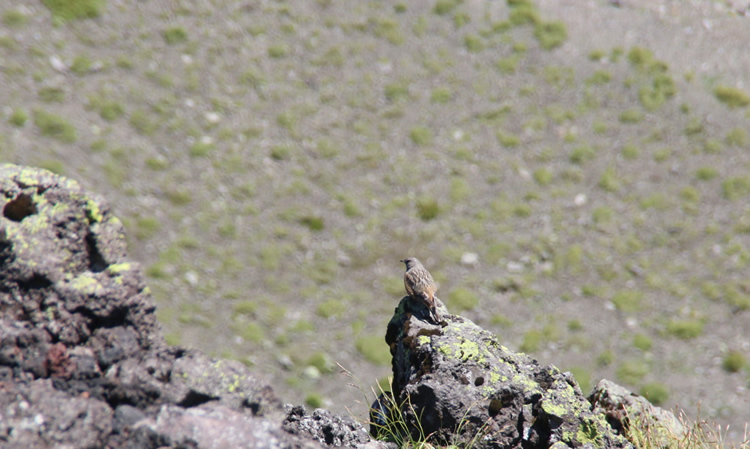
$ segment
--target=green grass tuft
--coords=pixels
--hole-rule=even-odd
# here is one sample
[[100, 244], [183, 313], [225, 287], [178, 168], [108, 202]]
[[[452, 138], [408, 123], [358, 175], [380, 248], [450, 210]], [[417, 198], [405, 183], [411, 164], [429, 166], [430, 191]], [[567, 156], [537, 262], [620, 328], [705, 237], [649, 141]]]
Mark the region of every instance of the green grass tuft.
[[699, 336], [703, 333], [704, 324], [703, 321], [695, 319], [672, 319], [667, 325], [667, 333], [681, 339], [686, 340], [695, 338]]
[[339, 318], [346, 312], [347, 308], [346, 304], [339, 300], [335, 299], [331, 299], [321, 302], [316, 308], [316, 314], [324, 318], [329, 318], [334, 317]]
[[543, 339], [542, 333], [539, 330], [533, 329], [526, 332], [524, 336], [523, 340], [519, 348], [520, 351], [526, 353], [536, 352], [539, 348]]
[[479, 304], [479, 299], [475, 293], [467, 288], [463, 287], [458, 287], [449, 292], [447, 306], [451, 309], [459, 313], [463, 311], [475, 309], [474, 308]]
[[668, 399], [669, 395], [669, 391], [667, 386], [661, 383], [657, 382], [654, 382], [645, 384], [641, 388], [639, 394], [643, 396], [647, 399], [653, 404], [657, 406], [661, 405]]
[[375, 365], [382, 366], [388, 366], [391, 362], [391, 356], [390, 351], [383, 338], [381, 335], [373, 335], [360, 337], [355, 340], [355, 347], [364, 358]]
[[464, 36], [464, 45], [469, 52], [473, 53], [477, 53], [483, 50], [485, 47], [483, 40], [479, 36], [472, 34], [468, 34]]
[[554, 21], [552, 22], [540, 22], [536, 24], [534, 34], [543, 49], [547, 50], [551, 50], [560, 46], [564, 43], [568, 36], [567, 33], [567, 29], [564, 22]]
[[23, 127], [29, 119], [28, 114], [24, 110], [20, 109], [14, 109], [8, 120], [10, 124], [16, 127]]
[[428, 221], [433, 219], [437, 217], [440, 212], [440, 207], [438, 202], [435, 198], [428, 196], [423, 196], [417, 200], [417, 204], [416, 204], [418, 216], [424, 221]]
[[183, 27], [179, 26], [173, 26], [162, 31], [162, 37], [168, 45], [174, 45], [182, 43], [187, 41], [188, 37], [187, 31]]
[[9, 27], [19, 27], [25, 25], [29, 19], [27, 15], [21, 11], [17, 9], [9, 9], [3, 13], [2, 20], [3, 24]]
[[54, 17], [63, 21], [92, 18], [98, 17], [104, 8], [105, 4], [105, 0], [41, 0], [44, 4], [51, 12]]
[[629, 109], [622, 112], [619, 117], [619, 122], [626, 124], [633, 124], [642, 122], [645, 117], [643, 113], [639, 110], [635, 109]]
[[630, 290], [626, 290], [615, 293], [612, 298], [612, 302], [618, 310], [625, 312], [637, 312], [640, 308], [643, 296], [641, 292]]
[[50, 137], [64, 143], [74, 143], [77, 139], [77, 132], [74, 126], [60, 116], [41, 110], [33, 110], [33, 117], [34, 123], [42, 135]]
[[324, 405], [323, 397], [318, 393], [309, 393], [305, 399], [305, 404], [315, 409], [320, 408]]
[[651, 349], [653, 345], [652, 339], [648, 336], [644, 334], [636, 334], [633, 339], [633, 346], [642, 351], [647, 351]]
[[646, 363], [640, 360], [627, 360], [622, 362], [616, 370], [616, 376], [618, 380], [626, 384], [634, 385], [637, 384], [649, 373], [650, 369]]
[[730, 373], [736, 373], [747, 367], [748, 363], [746, 358], [742, 352], [734, 350], [730, 350], [724, 357], [722, 364], [722, 368], [726, 371]]
[[89, 72], [93, 64], [91, 60], [86, 56], [82, 55], [83, 56], [77, 56], [73, 61], [70, 68], [71, 72], [72, 72], [78, 75], [83, 75]]
[[743, 176], [729, 178], [722, 182], [722, 194], [727, 200], [734, 201], [747, 196], [750, 192], [750, 177]]
[[750, 96], [743, 90], [739, 88], [724, 85], [720, 85], [715, 87], [713, 92], [715, 97], [731, 109], [738, 108], [742, 108], [750, 105]]
[[416, 127], [412, 128], [409, 135], [412, 142], [419, 146], [427, 146], [431, 144], [433, 140], [432, 133], [430, 129], [421, 125]]

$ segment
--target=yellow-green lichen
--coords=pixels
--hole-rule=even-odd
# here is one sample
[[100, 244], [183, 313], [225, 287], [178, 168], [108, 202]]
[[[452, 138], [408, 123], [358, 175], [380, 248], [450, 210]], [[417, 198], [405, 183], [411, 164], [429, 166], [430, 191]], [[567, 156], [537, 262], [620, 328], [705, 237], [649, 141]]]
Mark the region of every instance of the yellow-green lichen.
[[107, 266], [107, 270], [110, 274], [115, 275], [124, 272], [129, 271], [132, 269], [132, 265], [129, 261], [124, 263], [114, 264]]
[[96, 294], [102, 287], [98, 280], [88, 273], [83, 273], [77, 277], [72, 280], [69, 285], [74, 289], [79, 291], [85, 294]]
[[571, 411], [565, 406], [568, 404], [562, 404], [554, 402], [547, 400], [542, 400], [541, 407], [544, 412], [550, 415], [562, 418], [569, 414]]
[[534, 381], [530, 378], [519, 373], [515, 375], [511, 381], [512, 383], [523, 387], [527, 392], [534, 393], [540, 393], [542, 392], [537, 382]]
[[597, 423], [589, 419], [585, 419], [580, 425], [576, 435], [578, 442], [582, 444], [591, 444], [597, 447], [602, 447], [602, 435], [597, 425]]
[[419, 345], [422, 345], [429, 344], [431, 340], [429, 336], [427, 336], [421, 335], [423, 336], [419, 336], [417, 340]]
[[49, 227], [49, 222], [46, 216], [37, 214], [26, 217], [21, 223], [21, 227], [26, 230], [30, 234], [36, 234], [41, 232]]
[[475, 342], [470, 340], [463, 340], [459, 345], [459, 353], [462, 360], [465, 361], [472, 358], [478, 362], [482, 363], [485, 359], [480, 353], [479, 345]]
[[98, 204], [93, 200], [89, 199], [86, 205], [86, 211], [88, 219], [92, 223], [99, 223], [102, 221], [103, 217]]
[[[56, 203], [52, 208], [50, 215], [57, 216], [65, 213], [69, 210], [69, 206], [67, 204], [63, 203]], [[46, 203], [46, 199], [45, 198], [44, 202], [37, 203], [37, 206], [40, 206], [40, 204], [44, 204]]]
[[452, 346], [445, 344], [442, 343], [438, 344], [436, 348], [438, 352], [442, 354], [446, 357], [449, 358], [453, 356], [453, 348], [450, 347]]

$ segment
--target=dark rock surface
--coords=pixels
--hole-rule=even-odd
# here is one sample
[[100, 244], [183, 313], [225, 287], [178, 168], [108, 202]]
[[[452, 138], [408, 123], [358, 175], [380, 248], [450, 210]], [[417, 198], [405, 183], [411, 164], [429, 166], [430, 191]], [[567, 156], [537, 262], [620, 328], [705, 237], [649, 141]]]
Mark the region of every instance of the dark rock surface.
[[454, 315], [446, 315], [442, 326], [430, 324], [419, 317], [423, 315], [408, 298], [404, 298], [396, 309], [395, 314], [389, 324], [386, 338], [393, 356], [393, 397], [413, 439], [428, 437], [438, 444], [471, 444], [477, 447], [563, 448], [568, 447], [631, 448], [631, 444], [613, 430], [602, 413], [594, 412], [570, 373], [562, 373], [553, 365], [543, 366], [524, 354], [513, 353], [499, 343], [496, 337], [468, 320]]
[[[122, 225], [101, 199], [86, 194], [77, 183], [42, 170], [3, 164], [0, 168], [0, 388], [0, 448], [141, 448], [164, 447], [229, 448], [321, 448], [316, 439], [294, 435], [283, 428], [294, 429], [292, 424], [281, 425], [286, 413], [271, 387], [239, 362], [209, 359], [199, 352], [167, 347], [154, 316], [155, 306], [138, 265], [128, 260]], [[365, 431], [353, 424], [346, 428], [359, 436]], [[343, 433], [337, 438], [350, 443], [358, 442]]]

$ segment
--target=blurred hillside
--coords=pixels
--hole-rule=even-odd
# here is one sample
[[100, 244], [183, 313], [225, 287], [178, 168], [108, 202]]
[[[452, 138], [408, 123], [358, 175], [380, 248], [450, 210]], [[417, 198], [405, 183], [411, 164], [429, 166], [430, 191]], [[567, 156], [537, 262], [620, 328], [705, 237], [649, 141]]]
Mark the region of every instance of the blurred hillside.
[[707, 1], [456, 1], [411, 2], [275, 1], [150, 2], [89, 0], [80, 11], [36, 0], [24, 5], [0, 4], [0, 156], [4, 161], [44, 167], [73, 178], [105, 197], [128, 227], [131, 255], [144, 264], [170, 343], [196, 347], [215, 355], [238, 359], [273, 377], [282, 398], [365, 414], [361, 393], [337, 372], [336, 361], [357, 375], [364, 390], [391, 373], [384, 328], [403, 293], [401, 257], [418, 256], [440, 284], [439, 295], [449, 308], [496, 332], [506, 345], [573, 372], [585, 391], [602, 376], [621, 382], [666, 407], [681, 406], [740, 431], [749, 417], [750, 234], [750, 61], [746, 56], [750, 26], [734, 5]]

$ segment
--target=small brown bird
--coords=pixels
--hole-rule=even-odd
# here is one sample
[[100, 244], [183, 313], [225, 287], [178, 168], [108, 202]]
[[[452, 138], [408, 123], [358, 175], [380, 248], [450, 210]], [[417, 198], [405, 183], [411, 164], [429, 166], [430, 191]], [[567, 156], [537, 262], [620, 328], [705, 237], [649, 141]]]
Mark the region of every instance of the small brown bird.
[[437, 310], [435, 295], [437, 288], [435, 283], [430, 273], [428, 272], [417, 258], [410, 257], [400, 261], [406, 264], [406, 271], [404, 275], [404, 284], [407, 292], [413, 299], [421, 302], [427, 307], [434, 322], [439, 323], [441, 318]]

